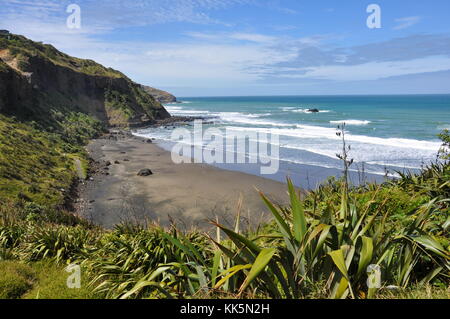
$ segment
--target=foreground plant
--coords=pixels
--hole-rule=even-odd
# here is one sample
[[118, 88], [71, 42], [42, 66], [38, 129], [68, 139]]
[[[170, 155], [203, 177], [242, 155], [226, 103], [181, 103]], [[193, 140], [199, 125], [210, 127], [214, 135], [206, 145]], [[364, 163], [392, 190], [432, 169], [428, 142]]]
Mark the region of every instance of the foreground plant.
[[[355, 298], [375, 295], [376, 287], [367, 287], [367, 270], [369, 265], [377, 265], [381, 267], [384, 283], [406, 287], [412, 279], [427, 283], [439, 275], [448, 281], [450, 270], [449, 263], [450, 255], [430, 233], [427, 219], [439, 203], [433, 201], [415, 211], [415, 221], [400, 231], [396, 233], [385, 224], [390, 213], [380, 214], [388, 198], [380, 204], [375, 212], [369, 208], [375, 203], [371, 201], [364, 207], [359, 207], [354, 203], [341, 203], [340, 209], [334, 211], [331, 206], [320, 212], [306, 212], [302, 202], [289, 179], [290, 208], [276, 207], [266, 196], [260, 194], [274, 216], [278, 228], [273, 237], [278, 236], [284, 240], [284, 245], [266, 247], [253, 240], [220, 225], [216, 225], [226, 233], [237, 247], [232, 252], [216, 242], [217, 246], [238, 265], [233, 269], [233, 275], [237, 276], [240, 271], [245, 274], [239, 279], [242, 283], [239, 290], [240, 295], [249, 287], [275, 298], [298, 298], [309, 294], [315, 283], [324, 282], [330, 298]], [[430, 271], [419, 270], [419, 265]], [[349, 197], [342, 196], [343, 202]]]

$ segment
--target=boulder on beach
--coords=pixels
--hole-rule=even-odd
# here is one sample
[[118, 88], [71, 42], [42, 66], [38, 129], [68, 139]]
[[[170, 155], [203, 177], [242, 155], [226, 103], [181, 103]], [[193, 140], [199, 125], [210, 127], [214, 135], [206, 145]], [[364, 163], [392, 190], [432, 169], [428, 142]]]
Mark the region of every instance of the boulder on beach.
[[140, 176], [148, 176], [153, 175], [153, 172], [149, 169], [143, 169], [139, 171], [137, 175]]
[[153, 143], [151, 139], [147, 139], [146, 142], [149, 143]]

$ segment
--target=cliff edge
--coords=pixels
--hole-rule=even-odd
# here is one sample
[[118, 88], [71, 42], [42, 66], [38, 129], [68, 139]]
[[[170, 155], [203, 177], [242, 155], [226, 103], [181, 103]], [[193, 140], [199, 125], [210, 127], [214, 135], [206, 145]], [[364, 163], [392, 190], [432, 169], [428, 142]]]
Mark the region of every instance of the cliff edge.
[[134, 82], [122, 73], [113, 69], [105, 67], [93, 61], [72, 57], [59, 51], [50, 45], [32, 41], [22, 36], [4, 32], [0, 34], [0, 113], [13, 116], [21, 120], [44, 122], [51, 122], [56, 112], [80, 112], [89, 115], [110, 127], [131, 127], [151, 124], [158, 120], [171, 117], [161, 103], [145, 90], [141, 85]]

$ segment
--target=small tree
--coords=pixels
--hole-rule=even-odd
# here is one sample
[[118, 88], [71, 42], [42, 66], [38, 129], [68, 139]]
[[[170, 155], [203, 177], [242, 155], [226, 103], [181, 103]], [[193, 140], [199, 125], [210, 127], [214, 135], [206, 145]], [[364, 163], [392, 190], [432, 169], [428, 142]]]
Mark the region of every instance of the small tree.
[[450, 131], [447, 129], [445, 129], [440, 135], [439, 133], [439, 138], [441, 139], [443, 143], [441, 148], [439, 151], [439, 157], [442, 159], [446, 160], [450, 160]]
[[345, 220], [348, 213], [348, 203], [349, 181], [349, 170], [350, 166], [354, 163], [354, 159], [350, 159], [348, 154], [351, 150], [351, 146], [346, 144], [345, 135], [345, 129], [346, 123], [341, 123], [343, 124], [338, 126], [338, 131], [336, 134], [337, 136], [342, 138], [342, 154], [336, 154], [336, 157], [342, 161], [344, 165], [344, 172], [343, 170], [344, 177], [342, 195], [341, 207], [340, 216], [341, 220]]

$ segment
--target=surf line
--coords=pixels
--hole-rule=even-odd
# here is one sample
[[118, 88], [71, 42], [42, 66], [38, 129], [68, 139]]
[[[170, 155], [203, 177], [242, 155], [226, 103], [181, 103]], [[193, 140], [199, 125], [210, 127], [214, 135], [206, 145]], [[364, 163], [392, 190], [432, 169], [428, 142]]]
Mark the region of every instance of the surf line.
[[211, 127], [205, 130], [203, 130], [203, 120], [195, 120], [193, 131], [186, 128], [177, 128], [172, 131], [171, 140], [176, 142], [171, 151], [172, 161], [176, 164], [191, 163], [221, 164], [259, 164], [261, 175], [271, 175], [276, 174], [279, 170], [279, 136], [275, 134], [263, 132], [258, 132], [250, 130], [244, 131], [237, 131], [228, 127], [223, 130], [218, 128]]

